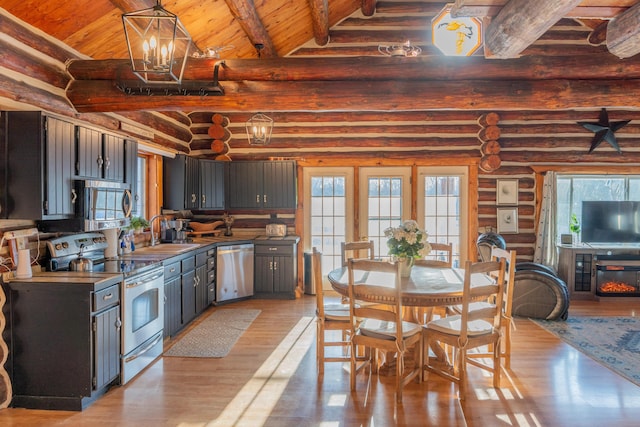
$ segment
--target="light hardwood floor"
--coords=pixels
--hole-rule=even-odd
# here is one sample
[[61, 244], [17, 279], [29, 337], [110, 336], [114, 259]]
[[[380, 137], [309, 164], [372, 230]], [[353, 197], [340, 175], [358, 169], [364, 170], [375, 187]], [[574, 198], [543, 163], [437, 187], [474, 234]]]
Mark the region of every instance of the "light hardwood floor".
[[[360, 374], [355, 395], [349, 392], [349, 374], [341, 364], [329, 363], [323, 378], [317, 378], [315, 356], [314, 296], [305, 296], [294, 301], [248, 300], [225, 306], [258, 308], [263, 311], [240, 339], [227, 357], [220, 359], [161, 358], [126, 386], [114, 388], [83, 412], [45, 411], [11, 408], [0, 410], [0, 426], [296, 426], [342, 427], [347, 426], [581, 426], [640, 426], [640, 389], [562, 342], [527, 319], [517, 319], [513, 342], [512, 368], [503, 378], [501, 390], [491, 389], [491, 380], [475, 367], [469, 367], [469, 383], [467, 399], [462, 405], [454, 396], [454, 387], [433, 374], [426, 383], [407, 385], [402, 405], [395, 405], [393, 377], [372, 377], [368, 385], [366, 375]], [[637, 315], [640, 304], [635, 299], [626, 301], [572, 301], [570, 315]]]

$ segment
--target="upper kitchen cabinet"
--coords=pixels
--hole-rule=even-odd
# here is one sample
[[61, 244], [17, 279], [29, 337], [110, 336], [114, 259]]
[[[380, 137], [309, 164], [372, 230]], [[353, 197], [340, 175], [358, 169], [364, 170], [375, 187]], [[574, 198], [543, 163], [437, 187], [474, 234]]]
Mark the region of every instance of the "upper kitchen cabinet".
[[200, 209], [206, 209], [221, 210], [225, 208], [224, 178], [225, 178], [225, 162], [201, 159], [199, 164], [200, 170]]
[[72, 218], [75, 213], [75, 201], [77, 197], [73, 184], [75, 168], [75, 125], [70, 122], [35, 111], [11, 111], [2, 113], [1, 125], [2, 129], [2, 153], [7, 168], [0, 177], [0, 186], [3, 190], [0, 211], [3, 218], [40, 220]]
[[166, 158], [163, 162], [163, 187], [164, 191], [163, 202], [163, 208], [173, 210], [194, 209], [198, 209], [200, 201], [199, 192], [199, 186], [200, 182], [199, 173], [199, 162], [197, 158], [190, 157], [185, 155], [180, 154], [172, 158]]
[[90, 179], [103, 179], [124, 182], [125, 168], [125, 140], [121, 137], [115, 135], [104, 133], [98, 130], [82, 126], [78, 126], [77, 131], [77, 161], [76, 172], [77, 176]]
[[140, 194], [138, 194], [138, 187], [137, 183], [138, 179], [138, 141], [128, 139], [125, 142], [125, 167], [124, 182], [130, 186], [132, 197], [132, 216], [137, 216], [141, 214], [137, 211], [139, 203]]
[[296, 163], [292, 161], [242, 161], [230, 163], [228, 184], [229, 194], [229, 209], [295, 209], [297, 204], [297, 194]]

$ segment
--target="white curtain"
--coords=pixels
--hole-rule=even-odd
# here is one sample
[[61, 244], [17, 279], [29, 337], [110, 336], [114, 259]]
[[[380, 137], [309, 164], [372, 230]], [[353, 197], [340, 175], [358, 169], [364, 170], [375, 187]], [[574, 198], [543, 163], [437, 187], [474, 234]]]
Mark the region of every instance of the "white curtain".
[[541, 209], [539, 221], [537, 229], [536, 244], [534, 256], [534, 262], [540, 263], [552, 267], [557, 271], [558, 256], [556, 242], [556, 172], [548, 171], [545, 176], [543, 184]]

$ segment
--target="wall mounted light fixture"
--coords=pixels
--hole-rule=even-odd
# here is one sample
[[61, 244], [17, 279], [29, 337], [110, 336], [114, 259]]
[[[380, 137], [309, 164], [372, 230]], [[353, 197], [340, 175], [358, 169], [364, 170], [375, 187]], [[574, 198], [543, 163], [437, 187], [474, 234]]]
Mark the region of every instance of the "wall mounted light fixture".
[[257, 113], [246, 122], [246, 128], [249, 144], [254, 145], [265, 145], [269, 144], [274, 122], [271, 118], [261, 113]]

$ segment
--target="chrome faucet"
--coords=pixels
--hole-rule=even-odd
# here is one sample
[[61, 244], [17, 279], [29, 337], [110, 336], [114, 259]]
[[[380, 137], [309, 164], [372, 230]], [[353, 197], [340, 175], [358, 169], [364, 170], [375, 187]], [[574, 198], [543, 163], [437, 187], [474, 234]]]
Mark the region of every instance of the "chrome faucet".
[[[151, 239], [150, 246], [155, 246], [156, 242], [153, 226], [154, 220], [158, 218], [163, 218], [166, 216], [163, 214], [157, 214], [152, 217], [149, 222], [151, 234]], [[159, 230], [159, 234], [162, 232], [161, 227]]]

